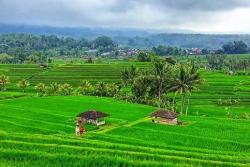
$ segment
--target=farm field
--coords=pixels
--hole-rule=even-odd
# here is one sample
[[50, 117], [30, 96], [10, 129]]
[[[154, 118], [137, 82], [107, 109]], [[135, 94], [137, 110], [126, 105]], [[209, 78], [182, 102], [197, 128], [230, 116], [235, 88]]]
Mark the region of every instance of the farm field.
[[[55, 65], [47, 69], [41, 69], [34, 65], [0, 65], [0, 73], [10, 76], [11, 82], [8, 91], [0, 94], [0, 166], [128, 166], [250, 166], [250, 121], [249, 117], [250, 111], [250, 76], [229, 76], [221, 72], [201, 70], [205, 83], [191, 95], [190, 111], [188, 116], [180, 116], [180, 120], [186, 124], [177, 126], [153, 124], [149, 118], [150, 113], [156, 110], [155, 107], [139, 104], [134, 104], [112, 98], [81, 96], [60, 96], [38, 97], [31, 93], [22, 94], [15, 86], [16, 82], [23, 78], [28, 79], [31, 83], [30, 90], [36, 84], [40, 82], [48, 84], [52, 82], [62, 83], [66, 82], [76, 86], [82, 80], [113, 82], [120, 81], [120, 71], [125, 67], [129, 67], [132, 63], [113, 63], [109, 64], [65, 65]], [[76, 115], [90, 109], [94, 109], [106, 112], [110, 115], [106, 120], [106, 125], [99, 127], [87, 126], [87, 133], [81, 138], [75, 136], [74, 131], [75, 125], [74, 120]], [[218, 105], [218, 100], [239, 100], [238, 104], [224, 105]], [[134, 65], [141, 69], [150, 68], [150, 63], [138, 63]]]
[[37, 84], [41, 82], [47, 84], [52, 82], [63, 83], [68, 83], [74, 86], [78, 86], [82, 80], [87, 80], [93, 83], [98, 81], [109, 82], [117, 82], [121, 81], [121, 72], [124, 68], [128, 68], [133, 65], [140, 69], [150, 68], [150, 63], [129, 63], [123, 62], [121, 63], [115, 62], [110, 64], [104, 63], [106, 64], [94, 64], [74, 65], [56, 64], [52, 65], [48, 68], [40, 68], [36, 65], [25, 64], [23, 65], [0, 65], [0, 75], [4, 74], [10, 77], [12, 84], [12, 88], [15, 88], [15, 83], [22, 79], [27, 79], [31, 84], [31, 86], [35, 86]]

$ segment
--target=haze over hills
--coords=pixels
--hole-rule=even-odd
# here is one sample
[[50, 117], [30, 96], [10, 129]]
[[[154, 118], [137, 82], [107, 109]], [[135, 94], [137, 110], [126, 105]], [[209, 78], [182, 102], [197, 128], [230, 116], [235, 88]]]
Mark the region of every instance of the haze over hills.
[[129, 46], [134, 47], [151, 47], [159, 45], [163, 45], [176, 46], [186, 48], [195, 48], [193, 47], [201, 48], [218, 49], [224, 44], [231, 41], [237, 40], [241, 40], [245, 42], [250, 46], [250, 35], [244, 34], [199, 34], [194, 32], [183, 30], [168, 30], [164, 31], [156, 30], [125, 28], [111, 28], [89, 27], [61, 27], [41, 26], [29, 25], [7, 24], [0, 24], [0, 33], [23, 33], [39, 35], [55, 35], [68, 37], [79, 38], [93, 39], [99, 36], [108, 36], [112, 38], [115, 42], [121, 45]]

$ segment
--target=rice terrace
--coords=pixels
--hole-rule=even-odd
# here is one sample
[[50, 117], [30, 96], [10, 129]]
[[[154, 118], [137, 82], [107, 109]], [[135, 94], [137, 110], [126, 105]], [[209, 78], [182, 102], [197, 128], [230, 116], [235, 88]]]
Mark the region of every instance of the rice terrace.
[[95, 0], [32, 1], [2, 0], [0, 14], [0, 167], [83, 167], [169, 167], [250, 167], [250, 34], [249, 16], [250, 4], [242, 0], [222, 1], [200, 1], [196, 0], [182, 1], [138, 1], [127, 1], [109, 0], [105, 1]]
[[[36, 65], [1, 65], [1, 72], [8, 75], [13, 83], [18, 79], [25, 78], [31, 83], [30, 90], [24, 93], [16, 88], [14, 83], [8, 85], [10, 91], [1, 92], [1, 117], [0, 121], [1, 127], [1, 164], [8, 166], [38, 166], [42, 164], [47, 165], [51, 164], [55, 165], [76, 166], [83, 164], [87, 166], [117, 166], [121, 165], [130, 166], [170, 166], [176, 164], [183, 166], [246, 166], [250, 164], [249, 153], [250, 148], [249, 141], [249, 107], [250, 103], [249, 84], [249, 76], [230, 76], [218, 71], [213, 72], [205, 70], [200, 71], [206, 81], [197, 92], [192, 93], [189, 116], [181, 115], [179, 119], [188, 124], [178, 126], [158, 124], [153, 124], [149, 118], [150, 113], [158, 108], [146, 105], [136, 104], [112, 98], [89, 96], [45, 96], [41, 97], [32, 92], [32, 87], [38, 83], [66, 82], [75, 85], [82, 80], [88, 79], [94, 82], [98, 78], [111, 82], [118, 82], [120, 71], [129, 64], [119, 62], [110, 64], [54, 65], [48, 69], [41, 69]], [[90, 125], [86, 126], [87, 132], [81, 137], [76, 137], [74, 133], [75, 124], [74, 120], [77, 114], [88, 109], [95, 109], [107, 112], [110, 116], [106, 118], [106, 124], [97, 128]], [[218, 99], [222, 101], [237, 100], [238, 104], [218, 105]], [[150, 63], [135, 63], [139, 68], [150, 68]], [[104, 68], [107, 72], [105, 75]]]

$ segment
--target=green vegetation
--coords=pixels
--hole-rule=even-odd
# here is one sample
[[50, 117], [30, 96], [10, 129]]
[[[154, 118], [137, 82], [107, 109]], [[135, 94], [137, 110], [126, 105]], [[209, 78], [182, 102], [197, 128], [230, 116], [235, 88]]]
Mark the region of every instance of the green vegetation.
[[38, 63], [51, 62], [51, 57], [61, 56], [72, 57], [80, 57], [88, 53], [85, 52], [91, 49], [97, 50], [97, 54], [105, 52], [115, 50], [116, 46], [111, 38], [105, 36], [99, 37], [92, 41], [88, 41], [85, 39], [76, 39], [69, 37], [60, 37], [53, 35], [48, 36], [42, 35], [13, 34], [0, 34], [0, 63], [6, 64], [11, 63], [16, 63], [14, 64], [23, 63]]
[[[229, 75], [224, 69], [218, 70], [207, 65], [207, 57], [201, 57], [199, 61], [194, 57], [182, 57], [178, 59], [167, 59], [168, 64], [162, 61], [156, 62], [120, 62], [85, 64], [51, 64], [45, 68], [41, 68], [36, 65], [28, 64], [16, 64], [0, 65], [0, 75], [8, 79], [8, 85], [4, 84], [5, 90], [0, 92], [0, 166], [250, 166], [249, 128], [250, 122], [250, 76], [239, 74], [243, 72], [249, 72], [249, 67], [243, 70], [235, 68], [234, 73]], [[188, 106], [188, 115], [180, 115], [179, 119], [180, 125], [176, 126], [152, 123], [148, 115], [158, 108], [147, 105], [131, 103], [129, 99], [120, 97], [120, 93], [130, 96], [133, 91], [141, 95], [145, 87], [147, 95], [152, 94], [154, 98], [169, 101], [171, 106], [176, 103], [173, 108], [177, 111], [185, 110], [182, 105]], [[86, 125], [87, 133], [81, 137], [76, 137], [74, 133], [76, 115], [91, 108], [110, 114], [104, 126], [97, 127]], [[203, 78], [203, 85], [196, 84], [197, 78]], [[167, 82], [172, 74], [176, 76], [174, 82]], [[171, 83], [172, 91], [163, 90], [169, 85], [165, 83]], [[189, 62], [202, 67], [198, 71]], [[27, 86], [18, 88], [16, 83]], [[153, 84], [147, 85], [149, 77]], [[180, 67], [180, 62], [188, 64]], [[153, 85], [161, 85], [165, 86], [159, 86], [153, 89]], [[239, 59], [247, 59], [245, 55]], [[124, 80], [124, 87], [120, 84]], [[140, 95], [139, 100], [145, 97]], [[85, 96], [87, 95], [99, 95], [97, 96]], [[24, 92], [19, 88], [24, 88]]]

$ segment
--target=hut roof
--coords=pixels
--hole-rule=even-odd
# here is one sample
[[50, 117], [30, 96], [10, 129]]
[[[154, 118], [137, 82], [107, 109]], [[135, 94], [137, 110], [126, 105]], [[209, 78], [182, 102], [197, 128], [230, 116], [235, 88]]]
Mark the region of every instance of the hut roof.
[[88, 110], [90, 111], [86, 111], [77, 115], [77, 117], [79, 117], [87, 119], [91, 119], [96, 120], [96, 119], [106, 117], [110, 115], [107, 114], [99, 111], [93, 110]]
[[170, 111], [162, 109], [160, 109], [156, 111], [151, 114], [152, 117], [158, 117], [168, 119], [173, 119], [177, 118], [178, 114], [175, 112]]
[[38, 66], [42, 68], [45, 68], [49, 66], [46, 64], [39, 64]]

